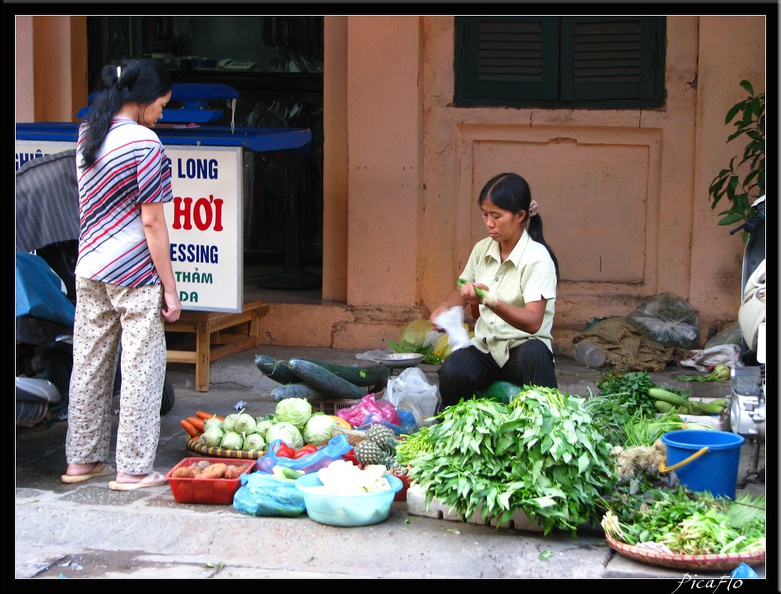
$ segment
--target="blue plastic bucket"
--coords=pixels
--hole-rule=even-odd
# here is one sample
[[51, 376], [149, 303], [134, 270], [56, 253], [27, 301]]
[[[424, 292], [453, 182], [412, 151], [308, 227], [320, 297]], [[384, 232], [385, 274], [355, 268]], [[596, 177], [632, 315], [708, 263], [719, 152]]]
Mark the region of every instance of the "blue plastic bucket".
[[666, 466], [659, 467], [662, 472], [675, 472], [681, 484], [693, 491], [708, 491], [716, 497], [735, 498], [741, 447], [745, 441], [744, 437], [735, 433], [712, 430], [679, 430], [663, 434], [662, 441], [666, 447]]

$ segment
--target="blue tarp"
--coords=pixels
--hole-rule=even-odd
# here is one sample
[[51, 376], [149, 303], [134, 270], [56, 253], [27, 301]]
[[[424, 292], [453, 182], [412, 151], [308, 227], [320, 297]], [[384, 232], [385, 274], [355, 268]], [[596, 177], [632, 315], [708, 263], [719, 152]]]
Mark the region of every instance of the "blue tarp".
[[67, 297], [65, 286], [59, 276], [54, 272], [43, 258], [32, 253], [16, 252], [16, 317], [30, 316], [47, 320], [66, 326], [74, 325], [75, 306]]

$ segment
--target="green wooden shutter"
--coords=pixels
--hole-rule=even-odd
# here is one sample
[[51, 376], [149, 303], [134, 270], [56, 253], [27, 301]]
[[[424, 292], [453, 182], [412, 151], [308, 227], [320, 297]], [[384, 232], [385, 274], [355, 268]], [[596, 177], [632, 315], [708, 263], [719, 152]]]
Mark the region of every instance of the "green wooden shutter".
[[566, 101], [654, 100], [660, 98], [658, 79], [663, 79], [663, 67], [660, 73], [655, 72], [658, 52], [663, 54], [664, 48], [659, 47], [659, 28], [664, 27], [664, 19], [660, 17], [571, 17], [562, 19], [561, 100]]
[[462, 75], [456, 79], [462, 83], [461, 95], [466, 104], [481, 99], [477, 104], [492, 104], [485, 101], [510, 98], [535, 99], [555, 99], [558, 94], [558, 64], [559, 60], [558, 25], [555, 19], [543, 17], [464, 17], [456, 21], [456, 35], [462, 39], [460, 53], [456, 53], [456, 68]]
[[666, 17], [520, 17], [480, 16], [476, 17], [455, 17], [455, 75], [454, 104], [460, 106], [489, 106], [567, 108], [589, 107], [604, 108], [658, 107], [664, 103]]

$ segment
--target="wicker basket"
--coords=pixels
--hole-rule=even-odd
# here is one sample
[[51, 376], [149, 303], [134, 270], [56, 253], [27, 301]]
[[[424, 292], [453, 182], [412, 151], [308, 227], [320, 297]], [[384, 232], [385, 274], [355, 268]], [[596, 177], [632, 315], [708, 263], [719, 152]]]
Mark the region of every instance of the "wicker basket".
[[243, 450], [236, 450], [210, 446], [194, 439], [188, 435], [185, 440], [187, 449], [194, 451], [203, 455], [224, 458], [247, 459], [258, 459], [267, 453], [266, 450], [259, 451]]
[[337, 426], [332, 428], [332, 437], [339, 435], [346, 435], [348, 443], [354, 447], [361, 442], [366, 438], [366, 432], [358, 430], [350, 429], [349, 430], [345, 428]]
[[628, 544], [617, 541], [610, 536], [606, 535], [607, 543], [616, 551], [629, 558], [652, 565], [675, 569], [714, 571], [733, 570], [743, 562], [750, 566], [756, 566], [765, 562], [765, 552], [751, 553], [717, 554], [702, 554], [698, 555], [686, 554], [667, 554]]

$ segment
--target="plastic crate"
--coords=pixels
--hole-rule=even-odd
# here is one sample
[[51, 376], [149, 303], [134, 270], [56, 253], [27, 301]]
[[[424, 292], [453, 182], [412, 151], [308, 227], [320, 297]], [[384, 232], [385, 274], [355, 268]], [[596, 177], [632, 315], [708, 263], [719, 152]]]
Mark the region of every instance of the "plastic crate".
[[329, 400], [311, 400], [312, 412], [321, 412], [328, 415], [335, 415], [340, 410], [347, 409], [360, 403], [360, 399], [343, 399]]
[[176, 502], [181, 503], [226, 504], [232, 504], [234, 495], [240, 486], [240, 478], [228, 479], [176, 478], [171, 476], [177, 468], [189, 466], [194, 463], [201, 461], [206, 461], [210, 463], [222, 463], [230, 465], [244, 466], [243, 475], [253, 471], [256, 465], [257, 460], [227, 460], [223, 458], [189, 457], [182, 460], [166, 474]]

